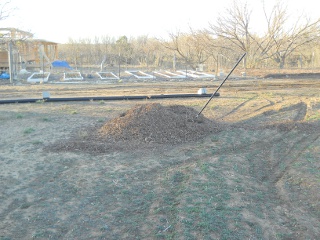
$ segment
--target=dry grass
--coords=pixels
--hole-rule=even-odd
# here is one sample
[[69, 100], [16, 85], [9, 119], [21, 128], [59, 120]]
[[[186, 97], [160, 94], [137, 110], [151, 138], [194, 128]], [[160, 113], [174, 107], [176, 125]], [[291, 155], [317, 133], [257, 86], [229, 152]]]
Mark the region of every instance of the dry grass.
[[[311, 79], [287, 80], [231, 80], [220, 91], [221, 96], [213, 99], [204, 112], [205, 117], [223, 125], [220, 131], [209, 134], [200, 139], [173, 144], [160, 143], [147, 147], [137, 147], [131, 150], [112, 148], [104, 152], [88, 151], [79, 147], [56, 151], [51, 146], [62, 143], [85, 141], [93, 129], [100, 127], [138, 104], [159, 103], [163, 106], [182, 105], [200, 111], [206, 99], [173, 99], [137, 101], [40, 103], [0, 105], [0, 129], [1, 135], [0, 156], [1, 178], [0, 195], [0, 239], [301, 239], [316, 239], [320, 234], [320, 209], [319, 200], [320, 168], [318, 160], [320, 156], [320, 114], [319, 80]], [[125, 93], [135, 94], [154, 92], [195, 92], [199, 86], [208, 85], [209, 92], [217, 86], [217, 82], [194, 82], [186, 82], [149, 84], [145, 83], [98, 85], [65, 85], [3, 86], [0, 90], [4, 97], [25, 97], [31, 95], [38, 96], [43, 89], [59, 96], [121, 95]], [[100, 141], [86, 143], [92, 147]]]

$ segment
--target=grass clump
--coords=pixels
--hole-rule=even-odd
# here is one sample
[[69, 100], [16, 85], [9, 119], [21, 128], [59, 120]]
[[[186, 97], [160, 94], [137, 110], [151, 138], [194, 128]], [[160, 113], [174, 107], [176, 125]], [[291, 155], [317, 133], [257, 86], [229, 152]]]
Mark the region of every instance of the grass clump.
[[35, 130], [35, 129], [31, 127], [27, 128], [22, 132], [25, 134], [30, 134], [36, 131]]
[[23, 115], [19, 113], [19, 114], [16, 115], [17, 120], [18, 119], [22, 119], [23, 117]]

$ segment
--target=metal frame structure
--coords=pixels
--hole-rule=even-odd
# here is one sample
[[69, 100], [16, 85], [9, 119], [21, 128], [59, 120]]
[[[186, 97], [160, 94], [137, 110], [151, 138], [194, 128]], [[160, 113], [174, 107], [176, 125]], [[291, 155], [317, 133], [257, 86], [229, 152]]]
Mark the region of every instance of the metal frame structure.
[[36, 83], [47, 82], [49, 78], [50, 74], [50, 72], [33, 72], [31, 76], [27, 78], [27, 82]]
[[63, 79], [64, 81], [67, 80], [83, 80], [83, 78], [80, 72], [65, 72], [63, 75]]
[[138, 79], [152, 79], [156, 77], [152, 75], [151, 75], [139, 70], [135, 71], [124, 71], [127, 73], [133, 76]]
[[120, 78], [112, 72], [96, 72], [97, 75], [103, 80], [119, 80]]

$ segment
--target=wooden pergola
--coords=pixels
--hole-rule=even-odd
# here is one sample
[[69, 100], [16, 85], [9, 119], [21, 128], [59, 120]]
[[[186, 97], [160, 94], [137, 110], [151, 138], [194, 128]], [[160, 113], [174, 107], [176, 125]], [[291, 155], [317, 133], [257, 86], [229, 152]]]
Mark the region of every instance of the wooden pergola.
[[23, 69], [30, 70], [43, 70], [47, 69], [51, 67], [51, 62], [57, 59], [58, 55], [58, 43], [41, 39], [34, 39], [33, 34], [14, 28], [0, 28], [0, 70], [5, 71], [9, 70], [11, 75], [15, 76], [19, 70]]

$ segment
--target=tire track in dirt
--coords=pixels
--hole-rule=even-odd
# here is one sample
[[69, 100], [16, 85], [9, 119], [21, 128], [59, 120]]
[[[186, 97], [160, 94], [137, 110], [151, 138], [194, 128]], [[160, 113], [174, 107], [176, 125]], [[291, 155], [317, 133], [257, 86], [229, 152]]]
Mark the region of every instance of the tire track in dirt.
[[[305, 236], [303, 236], [305, 229], [312, 229], [312, 231], [315, 236], [319, 236], [320, 232], [319, 227], [319, 220], [316, 215], [310, 214], [311, 209], [309, 205], [306, 209], [306, 207], [296, 202], [300, 201], [296, 199], [293, 201], [288, 195], [288, 190], [284, 189], [285, 179], [283, 182], [282, 180], [287, 173], [288, 175], [290, 170], [296, 161], [303, 155], [310, 145], [317, 141], [320, 137], [320, 135], [318, 134], [311, 136], [306, 136], [295, 142], [291, 147], [289, 152], [273, 166], [274, 172], [270, 171], [270, 188], [276, 189], [276, 193], [278, 197], [281, 201], [281, 207], [287, 211], [285, 211], [287, 219], [295, 219], [296, 221], [295, 227], [296, 233], [298, 239], [305, 239]], [[284, 163], [284, 167], [280, 166]], [[307, 201], [307, 205], [311, 202]]]
[[253, 115], [255, 115], [261, 111], [261, 110], [271, 107], [275, 105], [275, 102], [272, 101], [268, 99], [264, 98], [262, 98], [269, 102], [269, 104], [263, 106], [255, 110], [251, 113], [246, 114], [242, 117], [249, 117]]
[[263, 109], [273, 106], [277, 103], [278, 104], [282, 102], [283, 100], [283, 96], [282, 98], [279, 102], [275, 102], [267, 98], [263, 98], [265, 97], [262, 98], [269, 102], [269, 104], [263, 106], [255, 110], [254, 112], [258, 112], [262, 110]]
[[[270, 179], [273, 184], [275, 184], [283, 177], [285, 173], [287, 173], [289, 168], [291, 167], [294, 162], [298, 160], [300, 156], [304, 153], [309, 146], [320, 138], [320, 135], [316, 135], [311, 140], [309, 135], [304, 137], [298, 141], [293, 144], [288, 153], [273, 166], [272, 169], [276, 169], [276, 171], [272, 173]], [[286, 163], [285, 169], [281, 169], [279, 165], [285, 163]], [[295, 156], [294, 158], [291, 156]]]
[[242, 116], [246, 118], [238, 123], [245, 124], [249, 123], [255, 125], [263, 123], [267, 124], [270, 122], [277, 123], [299, 122], [304, 120], [307, 114], [308, 108], [306, 103], [301, 101], [301, 102], [289, 105], [291, 106], [284, 106], [285, 103], [275, 103], [266, 105], [247, 114]]
[[[291, 129], [276, 136], [271, 135], [266, 142], [260, 141], [258, 149], [255, 149], [255, 154], [248, 164], [253, 164], [256, 160], [267, 163], [264, 165], [256, 165], [257, 168], [264, 167], [258, 174], [256, 171], [252, 171], [248, 176], [252, 177], [257, 180], [256, 190], [264, 193], [265, 198], [261, 200], [260, 204], [266, 203], [266, 206], [261, 206], [261, 210], [265, 218], [261, 218], [255, 215], [253, 209], [245, 208], [242, 213], [247, 213], [248, 221], [249, 223], [254, 222], [259, 222], [260, 226], [264, 229], [266, 239], [275, 235], [272, 228], [277, 227], [278, 233], [280, 228], [284, 231], [289, 231], [291, 237], [298, 237], [296, 239], [302, 239], [306, 236], [301, 234], [307, 229], [314, 229], [314, 233], [318, 231], [315, 218], [309, 220], [312, 227], [308, 226], [305, 217], [309, 214], [301, 212], [301, 217], [297, 216], [297, 213], [304, 210], [302, 209], [296, 209], [285, 201], [278, 197], [275, 185], [270, 176], [272, 173], [273, 159], [277, 159], [280, 161], [277, 157], [271, 156], [270, 152], [279, 145], [283, 145], [287, 141], [293, 138], [293, 135], [300, 134]], [[214, 156], [224, 155], [232, 157], [235, 154], [242, 154], [248, 151], [253, 151], [253, 146], [243, 145], [241, 151], [237, 146], [233, 146], [215, 151]], [[307, 148], [307, 140], [305, 136], [301, 136], [298, 141], [294, 141], [286, 151], [288, 160], [290, 160], [290, 151], [300, 144], [303, 144], [304, 148]], [[203, 159], [196, 161], [200, 163], [206, 157], [212, 157], [212, 153], [210, 154], [204, 154]], [[273, 218], [274, 214], [278, 215], [281, 222], [275, 222]], [[260, 177], [263, 171], [265, 173], [262, 180]], [[181, 230], [181, 226], [178, 225], [174, 228]], [[257, 197], [254, 193], [248, 197]], [[251, 188], [245, 189], [250, 193]], [[281, 225], [284, 221], [287, 225]], [[252, 149], [246, 151], [246, 148]], [[250, 216], [253, 217], [250, 222]], [[294, 221], [294, 227], [291, 225]], [[252, 144], [256, 146], [256, 142]], [[294, 210], [295, 214], [291, 214]], [[185, 164], [181, 162], [182, 166]], [[265, 156], [262, 158], [259, 156]]]
[[298, 108], [298, 112], [296, 116], [294, 117], [294, 121], [300, 121], [304, 120], [305, 117], [307, 113], [307, 104], [303, 102], [299, 103], [295, 106]]
[[258, 97], [257, 96], [257, 95], [253, 97], [248, 99], [240, 104], [234, 108], [229, 112], [222, 116], [217, 119], [218, 120], [224, 119], [226, 117], [236, 112], [241, 108], [243, 107], [249, 102]]
[[[253, 168], [257, 170], [263, 168], [262, 172], [261, 170], [262, 175], [256, 175], [256, 178], [261, 181], [267, 181], [271, 183], [275, 184], [280, 177], [284, 174], [286, 169], [283, 169], [282, 165], [286, 164], [287, 167], [299, 157], [311, 143], [317, 140], [320, 136], [320, 135], [316, 135], [313, 140], [310, 140], [310, 135], [306, 136], [299, 136], [301, 133], [301, 131], [296, 131], [296, 127], [291, 127], [286, 130], [282, 130], [283, 126], [280, 125], [280, 134], [273, 137], [264, 138], [264, 140], [259, 140], [254, 142], [249, 148], [248, 152], [256, 153], [251, 157], [258, 158], [268, 160], [266, 161], [261, 161]], [[245, 144], [232, 147], [238, 152], [243, 152], [248, 146]], [[225, 149], [226, 152], [231, 150], [233, 149]], [[292, 142], [292, 139], [298, 139], [298, 140]], [[295, 137], [291, 136], [295, 134]], [[286, 131], [282, 133], [281, 131]], [[296, 156], [293, 158], [291, 157]]]
[[[279, 135], [266, 137], [264, 141], [256, 141], [249, 146], [243, 145], [242, 144], [239, 150], [240, 145], [226, 148], [221, 151], [216, 152], [217, 155], [224, 154], [244, 154], [245, 152], [252, 153], [247, 159], [249, 166], [251, 165], [250, 175], [256, 179], [261, 185], [261, 191], [265, 185], [267, 189], [265, 193], [268, 197], [265, 201], [270, 205], [275, 212], [272, 214], [286, 213], [280, 217], [283, 217], [284, 222], [290, 224], [294, 222], [294, 227], [285, 226], [292, 231], [292, 235], [297, 239], [306, 239], [306, 237], [314, 236], [319, 230], [319, 220], [315, 217], [311, 217], [308, 209], [304, 209], [300, 206], [291, 204], [291, 199], [287, 200], [282, 198], [277, 188], [277, 183], [289, 170], [292, 165], [306, 150], [309, 146], [320, 138], [320, 134], [312, 135], [304, 135], [303, 129], [290, 128], [287, 130], [279, 130]], [[306, 235], [305, 235], [306, 229], [313, 230]], [[269, 210], [266, 208], [264, 213], [266, 214]], [[268, 217], [264, 222], [270, 220]], [[307, 215], [309, 219], [305, 219]]]

